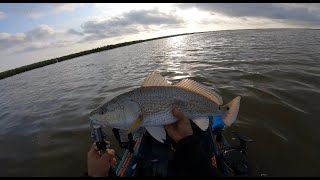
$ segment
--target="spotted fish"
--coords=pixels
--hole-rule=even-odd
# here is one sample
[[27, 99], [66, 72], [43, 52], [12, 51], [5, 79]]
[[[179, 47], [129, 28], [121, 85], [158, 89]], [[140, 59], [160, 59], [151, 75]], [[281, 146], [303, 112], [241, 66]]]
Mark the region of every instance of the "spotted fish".
[[174, 85], [172, 85], [163, 77], [158, 72], [153, 72], [147, 76], [141, 87], [122, 94], [112, 99], [91, 112], [89, 116], [93, 123], [119, 129], [128, 130], [128, 133], [135, 131], [139, 127], [145, 127], [152, 137], [163, 143], [166, 138], [166, 133], [163, 126], [169, 124], [175, 123], [177, 120], [172, 114], [172, 108], [176, 107], [197, 125], [200, 129], [204, 131], [208, 128], [209, 124], [208, 116], [212, 115], [216, 113], [221, 115], [225, 125], [229, 126], [236, 120], [240, 105], [240, 96], [236, 97], [228, 103], [224, 105], [221, 96], [204, 85], [189, 79], [185, 79]]

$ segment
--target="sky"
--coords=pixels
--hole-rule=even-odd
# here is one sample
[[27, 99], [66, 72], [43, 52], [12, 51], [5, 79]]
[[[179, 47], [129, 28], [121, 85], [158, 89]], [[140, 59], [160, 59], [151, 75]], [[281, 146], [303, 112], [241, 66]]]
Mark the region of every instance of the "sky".
[[0, 71], [4, 71], [25, 65], [98, 47], [129, 41], [145, 39], [176, 34], [196, 32], [224, 30], [243, 29], [284, 28], [320, 28], [320, 4], [268, 3], [169, 3], [127, 3], [34, 3], [0, 3]]

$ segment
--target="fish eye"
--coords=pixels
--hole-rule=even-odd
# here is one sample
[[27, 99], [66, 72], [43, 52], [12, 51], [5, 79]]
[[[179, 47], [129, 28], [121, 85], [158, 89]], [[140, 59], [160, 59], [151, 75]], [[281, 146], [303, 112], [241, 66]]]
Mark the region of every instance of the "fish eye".
[[227, 107], [227, 110], [229, 110], [229, 107]]
[[100, 111], [99, 110], [99, 114], [103, 115], [105, 112], [103, 109]]

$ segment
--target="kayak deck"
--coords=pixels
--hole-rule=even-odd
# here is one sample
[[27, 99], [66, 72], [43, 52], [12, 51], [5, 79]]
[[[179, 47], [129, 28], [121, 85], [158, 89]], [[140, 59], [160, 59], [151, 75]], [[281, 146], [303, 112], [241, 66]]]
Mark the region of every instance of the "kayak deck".
[[[165, 143], [161, 143], [154, 139], [144, 128], [140, 128], [139, 130], [134, 133], [133, 138], [135, 140], [134, 151], [133, 153], [126, 149], [116, 171], [117, 177], [136, 176], [167, 176], [168, 172], [167, 171], [169, 161], [173, 159], [173, 154], [174, 152], [171, 148], [171, 143], [174, 143], [168, 135]], [[207, 152], [208, 156], [212, 157], [215, 153], [214, 145], [212, 139], [212, 133], [211, 128], [208, 128], [206, 131], [203, 131], [199, 128], [191, 121], [192, 128], [195, 135], [199, 136], [202, 142], [201, 144], [203, 149]], [[211, 127], [211, 120], [209, 126]]]

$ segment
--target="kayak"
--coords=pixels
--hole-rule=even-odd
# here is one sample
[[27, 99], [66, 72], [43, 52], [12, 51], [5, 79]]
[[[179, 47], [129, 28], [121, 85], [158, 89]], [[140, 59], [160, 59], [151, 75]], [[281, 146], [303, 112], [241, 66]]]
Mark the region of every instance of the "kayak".
[[[125, 151], [114, 173], [114, 176], [122, 177], [139, 176], [167, 176], [167, 169], [169, 160], [171, 160], [173, 156], [173, 151], [169, 148], [167, 143], [161, 143], [154, 139], [146, 130], [147, 129], [141, 127], [135, 132], [128, 135], [119, 133], [119, 129], [113, 129], [113, 132], [120, 146], [125, 149]], [[216, 167], [220, 174], [224, 176], [243, 176], [250, 175], [250, 170], [246, 153], [247, 147], [247, 143], [252, 142], [252, 140], [236, 132], [232, 132], [238, 141], [239, 145], [234, 147], [227, 141], [224, 135], [224, 124], [220, 117], [209, 116], [210, 121], [209, 128], [205, 131], [203, 131], [199, 128], [191, 121], [190, 121], [195, 135], [199, 136], [202, 142], [202, 147], [205, 151], [211, 157], [212, 165]]]

